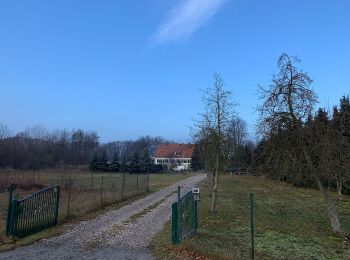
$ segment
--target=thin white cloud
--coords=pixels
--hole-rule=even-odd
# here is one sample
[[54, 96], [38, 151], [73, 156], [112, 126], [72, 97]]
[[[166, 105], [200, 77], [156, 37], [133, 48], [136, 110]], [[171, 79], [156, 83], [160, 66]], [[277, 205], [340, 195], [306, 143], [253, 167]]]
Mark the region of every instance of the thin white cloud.
[[222, 5], [226, 0], [180, 0], [178, 4], [172, 9], [170, 11], [152, 38], [153, 45], [156, 45], [171, 41], [180, 40], [186, 39], [202, 26], [213, 16], [217, 13]]

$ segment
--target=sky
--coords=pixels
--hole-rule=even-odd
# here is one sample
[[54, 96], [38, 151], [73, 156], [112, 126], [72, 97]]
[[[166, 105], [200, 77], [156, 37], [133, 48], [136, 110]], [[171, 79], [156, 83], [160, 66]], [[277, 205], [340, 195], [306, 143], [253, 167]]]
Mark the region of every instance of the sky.
[[126, 1], [58, 0], [47, 1], [31, 0], [2, 0], [0, 4], [0, 122], [6, 124], [13, 134], [33, 125], [41, 125], [50, 128], [96, 130], [102, 142], [137, 138], [144, 135], [159, 136], [179, 142], [191, 141], [189, 126], [203, 109], [200, 90], [213, 86], [213, 72], [220, 73], [225, 82], [225, 87], [233, 92], [237, 114], [248, 123], [252, 138], [257, 117], [255, 110], [258, 103], [257, 89], [259, 84], [267, 87], [273, 73], [277, 71], [277, 57], [285, 52], [292, 56], [298, 56], [302, 61], [299, 66], [314, 79], [312, 86], [318, 95], [319, 107], [329, 108], [338, 103], [341, 96], [350, 92], [350, 0], [297, 0], [291, 1], [269, 0], [130, 0]]

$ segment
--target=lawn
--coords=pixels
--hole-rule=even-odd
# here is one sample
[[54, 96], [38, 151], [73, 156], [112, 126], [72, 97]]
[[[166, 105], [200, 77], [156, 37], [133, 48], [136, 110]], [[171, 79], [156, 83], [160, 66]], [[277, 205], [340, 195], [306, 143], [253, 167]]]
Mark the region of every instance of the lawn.
[[[5, 187], [10, 183], [15, 183], [19, 185], [14, 194], [20, 198], [33, 193], [45, 187], [57, 184], [61, 186], [61, 190], [59, 212], [59, 223], [64, 223], [68, 220], [77, 219], [93, 214], [92, 218], [103, 208], [108, 206], [106, 210], [117, 208], [136, 199], [146, 195], [147, 180], [146, 175], [142, 174], [138, 175], [134, 174], [125, 174], [125, 185], [122, 191], [123, 174], [109, 173], [94, 173], [87, 171], [65, 171], [53, 170], [51, 171], [28, 172], [22, 171], [1, 172], [0, 177], [1, 184], [0, 195], [0, 244], [12, 242], [5, 238], [5, 229], [7, 213], [8, 199], [8, 193]], [[149, 192], [153, 192], [189, 177], [193, 173], [181, 173], [169, 174], [151, 174], [149, 180]], [[23, 240], [29, 241], [36, 240], [41, 238], [50, 236], [50, 231], [39, 233]], [[68, 211], [68, 199], [70, 189], [69, 212]], [[72, 183], [71, 187], [69, 183]]]
[[[249, 259], [250, 237], [248, 192], [254, 193], [255, 219], [255, 255], [257, 259], [350, 259], [350, 244], [344, 237], [336, 236], [331, 233], [329, 222], [325, 205], [318, 190], [312, 189], [298, 188], [285, 183], [251, 176], [239, 176], [223, 175], [220, 180], [218, 212], [214, 213], [208, 212], [210, 202], [207, 183], [203, 183], [201, 187], [201, 199], [198, 210], [199, 218], [199, 227], [198, 234], [181, 242], [178, 246], [172, 245], [170, 238], [171, 227], [169, 221], [163, 231], [159, 233], [153, 241], [153, 248], [156, 255], [159, 259], [220, 259]], [[342, 223], [345, 230], [350, 232], [350, 196], [344, 196], [344, 201], [337, 201], [337, 208], [342, 218]]]

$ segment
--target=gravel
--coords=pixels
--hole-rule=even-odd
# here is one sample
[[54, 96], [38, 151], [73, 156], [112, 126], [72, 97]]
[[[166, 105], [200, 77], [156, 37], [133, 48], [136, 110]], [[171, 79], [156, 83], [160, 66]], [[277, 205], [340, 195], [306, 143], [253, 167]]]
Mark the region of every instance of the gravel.
[[110, 211], [94, 219], [90, 220], [82, 221], [74, 225], [70, 225], [66, 233], [59, 236], [43, 240], [32, 245], [20, 247], [12, 251], [5, 252], [0, 254], [0, 259], [105, 259], [153, 259], [152, 253], [148, 247], [154, 235], [162, 229], [166, 221], [170, 218], [171, 212], [171, 204], [177, 197], [177, 186], [182, 186], [182, 191], [185, 192], [196, 186], [205, 179], [206, 175], [202, 174], [193, 176], [145, 197], [119, 209]]

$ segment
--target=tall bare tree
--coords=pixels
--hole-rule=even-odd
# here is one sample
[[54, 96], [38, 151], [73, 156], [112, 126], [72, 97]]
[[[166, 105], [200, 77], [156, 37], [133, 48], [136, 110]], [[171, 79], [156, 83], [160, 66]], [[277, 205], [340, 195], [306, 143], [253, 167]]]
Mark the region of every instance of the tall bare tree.
[[265, 162], [273, 174], [284, 174], [282, 177], [296, 181], [300, 178], [306, 177], [313, 180], [317, 185], [327, 205], [331, 225], [333, 232], [338, 233], [342, 232], [340, 221], [334, 202], [330, 194], [330, 184], [334, 177], [334, 160], [332, 159], [337, 147], [331, 140], [335, 140], [335, 136], [328, 124], [327, 116], [324, 112], [319, 111], [316, 118], [312, 119], [313, 108], [317, 100], [316, 94], [311, 88], [312, 81], [308, 74], [297, 68], [295, 64], [300, 61], [296, 58], [283, 53], [278, 60], [279, 73], [273, 76], [270, 86], [266, 88], [260, 87], [260, 95], [262, 102], [258, 109], [260, 116], [258, 124], [259, 130], [267, 142], [268, 151], [265, 155], [266, 160]]
[[227, 154], [225, 150], [225, 134], [234, 115], [234, 104], [232, 100], [232, 91], [224, 89], [224, 82], [220, 74], [214, 73], [213, 77], [214, 79], [214, 87], [203, 90], [203, 94], [204, 112], [200, 114], [200, 118], [194, 122], [195, 127], [194, 128], [193, 136], [198, 143], [200, 143], [203, 150], [205, 164], [206, 168], [210, 171], [211, 201], [210, 211], [213, 212], [216, 210], [219, 175], [223, 168], [225, 163], [225, 155]]

